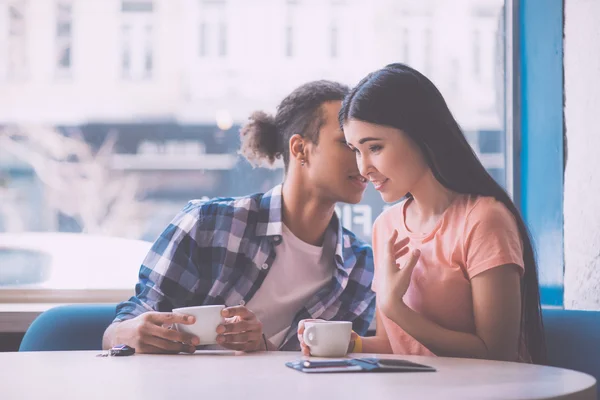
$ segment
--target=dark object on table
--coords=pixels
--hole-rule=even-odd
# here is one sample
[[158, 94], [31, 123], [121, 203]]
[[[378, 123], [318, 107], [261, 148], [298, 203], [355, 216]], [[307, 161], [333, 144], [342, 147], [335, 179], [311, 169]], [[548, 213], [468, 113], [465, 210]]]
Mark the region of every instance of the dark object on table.
[[348, 358], [350, 359], [328, 360], [300, 360], [286, 363], [286, 366], [302, 372], [309, 373], [334, 372], [436, 372], [435, 368], [428, 366], [404, 360], [396, 359], [362, 358]]

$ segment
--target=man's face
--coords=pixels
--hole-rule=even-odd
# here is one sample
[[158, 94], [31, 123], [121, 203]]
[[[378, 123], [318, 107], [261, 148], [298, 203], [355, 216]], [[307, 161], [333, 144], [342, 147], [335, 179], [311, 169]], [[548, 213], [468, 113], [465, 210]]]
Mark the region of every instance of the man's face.
[[341, 106], [341, 101], [326, 102], [321, 106], [324, 122], [320, 130], [318, 144], [309, 143], [310, 159], [310, 167], [308, 173], [309, 179], [311, 184], [321, 196], [335, 202], [342, 202], [354, 204], [360, 202], [367, 185], [366, 179], [360, 175], [357, 165], [355, 155], [351, 149], [346, 145], [345, 137], [339, 125], [338, 116]]

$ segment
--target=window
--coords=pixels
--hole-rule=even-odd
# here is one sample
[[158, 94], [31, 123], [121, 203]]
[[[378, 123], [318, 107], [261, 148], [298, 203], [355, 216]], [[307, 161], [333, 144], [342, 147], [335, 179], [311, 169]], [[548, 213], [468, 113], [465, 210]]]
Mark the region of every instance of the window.
[[[329, 57], [332, 59], [340, 58], [341, 46], [340, 40], [345, 36], [341, 33], [341, 29], [344, 25], [344, 21], [346, 16], [345, 12], [348, 8], [348, 3], [344, 0], [330, 0], [329, 21], [330, 19], [329, 36]], [[345, 34], [349, 30], [344, 30]], [[349, 41], [349, 37], [344, 40]]]
[[121, 18], [122, 22], [120, 35], [121, 55], [121, 78], [128, 80], [146, 80], [152, 78], [154, 65], [154, 7], [152, 1], [132, 0], [123, 0], [121, 3]]
[[402, 28], [401, 32], [402, 40], [402, 53], [401, 60], [402, 62], [410, 65], [411, 63], [410, 52], [411, 44], [410, 42], [411, 38], [409, 29], [407, 27], [403, 28]]
[[123, 0], [121, 4], [121, 11], [126, 13], [130, 12], [137, 13], [153, 12], [153, 1], [135, 0]]
[[199, 33], [199, 56], [203, 58], [223, 58], [227, 56], [228, 48], [228, 31], [226, 2], [222, 0], [201, 0], [199, 11], [200, 16]]
[[479, 30], [474, 30], [473, 33], [472, 46], [473, 72], [474, 76], [479, 79], [481, 75], [481, 34]]
[[424, 58], [425, 56], [424, 65], [424, 73], [429, 76], [433, 72], [432, 69], [433, 65], [432, 61], [433, 57], [433, 45], [432, 28], [426, 28], [424, 32]]
[[199, 53], [200, 57], [205, 57], [207, 54], [207, 42], [208, 28], [206, 23], [202, 22], [200, 25], [199, 34]]
[[286, 58], [292, 58], [297, 56], [297, 40], [299, 39], [297, 29], [297, 25], [299, 24], [300, 14], [303, 8], [300, 6], [304, 5], [300, 1], [292, 0], [287, 0], [285, 6], [285, 13], [284, 38], [284, 54]]
[[28, 16], [29, 8], [26, 0], [12, 1], [8, 3], [8, 34], [7, 75], [10, 80], [20, 80], [25, 78], [28, 74], [29, 64], [29, 60], [27, 52], [28, 48]]
[[69, 2], [58, 2], [57, 6], [56, 48], [57, 52], [57, 59], [56, 68], [60, 74], [68, 73], [71, 71], [72, 63], [72, 4]]
[[330, 51], [330, 57], [333, 58], [337, 58], [339, 54], [338, 43], [339, 37], [338, 32], [338, 28], [336, 24], [335, 24], [331, 26], [330, 35], [330, 44], [331, 42]]
[[285, 31], [285, 53], [286, 57], [290, 58], [294, 56], [294, 41], [293, 28], [291, 25], [287, 25]]
[[153, 29], [151, 25], [147, 25], [145, 28], [145, 38], [144, 61], [144, 77], [149, 79], [152, 75], [153, 65], [153, 48], [152, 43], [153, 33], [152, 35]]
[[[239, 128], [256, 108], [272, 112], [283, 97], [300, 84], [317, 79], [333, 79], [353, 86], [368, 73], [390, 62], [403, 61], [425, 72], [438, 86], [486, 167], [502, 185], [507, 180], [506, 137], [503, 113], [495, 105], [504, 99], [504, 83], [494, 80], [495, 67], [504, 72], [502, 47], [496, 49], [496, 41], [502, 41], [503, 0], [472, 0], [456, 8], [446, 0], [365, 2], [360, 0], [237, 2], [198, 0], [177, 2], [138, 0], [121, 0], [111, 13], [97, 13], [97, 1], [52, 1], [52, 13], [36, 15], [36, 24], [29, 19], [34, 1], [0, 1], [7, 24], [0, 26], [0, 61], [13, 76], [48, 71], [78, 71], [74, 84], [86, 90], [75, 91], [55, 81], [20, 91], [0, 90], [0, 104], [19, 104], [8, 112], [0, 112], [0, 224], [1, 243], [20, 232], [44, 232], [58, 236], [84, 232], [99, 236], [123, 238], [144, 244], [153, 241], [188, 200], [201, 197], [234, 196], [268, 190], [282, 180], [283, 169], [253, 169], [238, 156]], [[360, 237], [369, 240], [373, 223], [385, 206], [378, 193], [369, 187], [360, 205], [338, 205], [343, 223]], [[47, 247], [30, 245], [24, 253], [9, 252], [1, 256], [28, 260], [27, 265], [39, 264], [39, 270], [22, 271], [22, 279], [38, 275], [46, 285], [64, 288], [81, 284], [86, 276], [73, 276], [72, 281], [50, 281], [46, 270]], [[141, 261], [132, 262], [122, 281], [88, 271], [93, 280], [114, 289], [131, 288]], [[74, 26], [78, 26], [77, 15], [94, 15], [96, 29], [77, 29], [76, 42], [90, 44], [74, 49]], [[50, 37], [51, 51], [34, 42], [33, 37]], [[475, 52], [481, 56], [477, 67], [482, 79], [474, 80]], [[352, 60], [340, 66], [340, 61], [352, 53]], [[11, 277], [12, 288], [24, 281]], [[55, 263], [65, 255], [54, 254]], [[137, 246], [130, 257], [138, 257]], [[79, 65], [76, 60], [93, 60]]]
[[472, 21], [471, 44], [471, 67], [470, 69], [474, 79], [477, 84], [486, 84], [486, 81], [494, 80], [494, 64], [496, 56], [494, 47], [490, 48], [485, 44], [494, 39], [498, 28], [498, 21], [493, 14], [483, 10], [476, 10], [471, 17]]
[[219, 56], [224, 58], [227, 54], [227, 26], [225, 22], [221, 22], [219, 26]]
[[123, 25], [121, 28], [121, 39], [122, 43], [121, 60], [121, 66], [122, 76], [125, 78], [129, 78], [131, 75], [131, 26], [127, 25]]

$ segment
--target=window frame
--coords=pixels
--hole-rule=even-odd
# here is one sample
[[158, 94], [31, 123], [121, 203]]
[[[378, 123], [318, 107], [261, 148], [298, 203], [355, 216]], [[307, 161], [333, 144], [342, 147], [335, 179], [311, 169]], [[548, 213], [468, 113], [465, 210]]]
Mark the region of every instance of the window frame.
[[507, 153], [513, 160], [505, 164], [513, 170], [507, 171], [514, 200], [519, 207], [534, 240], [542, 305], [548, 307], [564, 307], [564, 220], [563, 205], [565, 157], [564, 134], [563, 22], [564, 18], [564, 1], [524, 0], [507, 0], [505, 5], [507, 14], [506, 64], [511, 75], [506, 81], [507, 106], [506, 113], [507, 141]]

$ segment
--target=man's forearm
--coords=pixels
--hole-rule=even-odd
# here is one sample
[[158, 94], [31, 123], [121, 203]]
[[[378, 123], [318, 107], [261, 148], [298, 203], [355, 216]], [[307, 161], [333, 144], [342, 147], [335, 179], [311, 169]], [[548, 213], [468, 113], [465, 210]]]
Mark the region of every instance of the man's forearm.
[[109, 349], [115, 345], [114, 342], [115, 331], [117, 326], [120, 322], [113, 322], [105, 331], [103, 336], [102, 345], [103, 350], [105, 350]]

